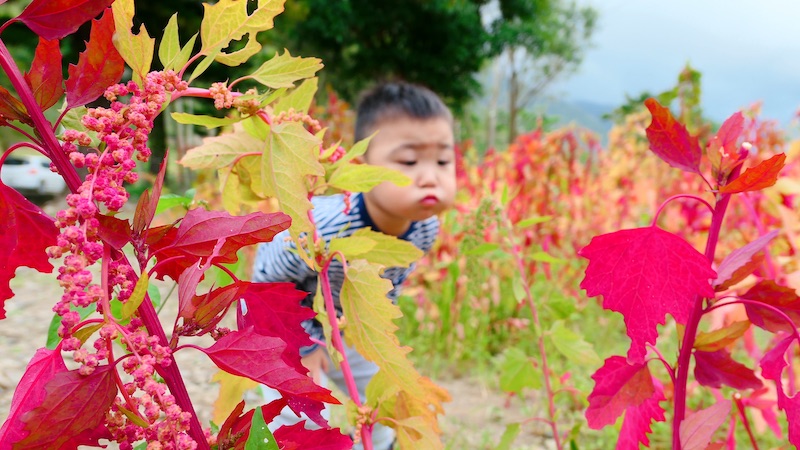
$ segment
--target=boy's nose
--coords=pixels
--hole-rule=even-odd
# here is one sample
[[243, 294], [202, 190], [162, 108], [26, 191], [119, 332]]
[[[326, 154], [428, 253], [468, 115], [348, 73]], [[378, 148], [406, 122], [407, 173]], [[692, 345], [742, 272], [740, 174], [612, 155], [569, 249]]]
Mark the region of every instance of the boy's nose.
[[426, 170], [421, 170], [417, 177], [417, 185], [420, 187], [431, 187], [437, 185], [437, 176], [435, 170], [426, 169]]

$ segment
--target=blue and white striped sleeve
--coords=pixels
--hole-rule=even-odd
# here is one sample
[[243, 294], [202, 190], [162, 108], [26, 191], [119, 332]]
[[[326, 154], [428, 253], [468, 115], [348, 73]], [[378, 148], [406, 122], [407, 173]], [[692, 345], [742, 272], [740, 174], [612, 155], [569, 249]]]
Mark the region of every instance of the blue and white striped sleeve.
[[255, 259], [252, 278], [253, 282], [289, 282], [300, 283], [314, 274], [313, 270], [305, 263], [297, 253], [296, 247], [287, 230], [276, 235], [272, 241], [259, 245]]

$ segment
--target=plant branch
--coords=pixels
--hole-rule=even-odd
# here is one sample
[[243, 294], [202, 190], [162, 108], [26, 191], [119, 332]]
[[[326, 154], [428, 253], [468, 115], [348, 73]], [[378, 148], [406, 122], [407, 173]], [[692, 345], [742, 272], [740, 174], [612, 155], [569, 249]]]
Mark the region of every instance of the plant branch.
[[683, 198], [692, 199], [697, 201], [705, 205], [713, 215], [716, 209], [710, 205], [707, 201], [698, 196], [686, 194], [679, 194], [671, 197], [666, 200], [661, 204], [653, 218], [652, 225], [656, 226], [659, 217], [662, 211], [666, 206], [666, 205], [675, 200]]

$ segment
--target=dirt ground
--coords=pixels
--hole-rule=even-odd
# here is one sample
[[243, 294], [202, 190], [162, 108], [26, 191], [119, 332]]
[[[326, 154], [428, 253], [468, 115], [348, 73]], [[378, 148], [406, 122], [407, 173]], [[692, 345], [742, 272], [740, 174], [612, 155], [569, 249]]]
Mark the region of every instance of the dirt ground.
[[[53, 315], [51, 309], [61, 294], [54, 276], [42, 274], [26, 268], [20, 268], [10, 285], [16, 296], [4, 303], [8, 317], [0, 322], [0, 422], [4, 421], [8, 414], [14, 390], [22, 375], [27, 363], [37, 349], [44, 346], [48, 327]], [[447, 449], [495, 449], [507, 425], [531, 418], [531, 405], [520, 405], [516, 399], [510, 402], [506, 396], [489, 388], [487, 380], [476, 377], [467, 377], [434, 380], [450, 392], [453, 401], [446, 405], [446, 413], [440, 420], [444, 433], [444, 441]], [[218, 384], [211, 383], [210, 379], [217, 369], [205, 355], [190, 348], [176, 353], [176, 361], [184, 376], [191, 397], [203, 424], [211, 419], [212, 406], [218, 395]], [[550, 442], [542, 437], [542, 424], [530, 421], [522, 425], [522, 431], [511, 448], [520, 450], [551, 448]], [[168, 306], [162, 313], [166, 329], [171, 329], [174, 312]], [[177, 302], [174, 297], [169, 300], [174, 307]], [[166, 295], [167, 287], [161, 295]]]

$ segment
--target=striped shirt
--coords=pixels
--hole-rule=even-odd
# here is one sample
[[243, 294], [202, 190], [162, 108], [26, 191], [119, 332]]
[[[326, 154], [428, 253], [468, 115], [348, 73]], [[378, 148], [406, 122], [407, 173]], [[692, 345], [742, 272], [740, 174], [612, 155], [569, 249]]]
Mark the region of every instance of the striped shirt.
[[[317, 287], [317, 273], [304, 262], [296, 252], [296, 247], [287, 230], [276, 235], [272, 241], [260, 245], [257, 251], [253, 273], [253, 282], [293, 282], [299, 289], [309, 293], [301, 304], [311, 308]], [[368, 215], [362, 193], [355, 193], [351, 199], [352, 208], [345, 213], [346, 205], [344, 195], [320, 196], [312, 198], [313, 209], [312, 213], [319, 237], [327, 242], [336, 237], [348, 237], [360, 228], [369, 228], [380, 232]], [[424, 252], [429, 251], [438, 235], [439, 223], [437, 216], [425, 220], [412, 223], [408, 230], [399, 238], [410, 242]], [[386, 296], [394, 302], [397, 300], [403, 283], [416, 267], [415, 263], [408, 267], [391, 267], [385, 269], [381, 276], [392, 281], [394, 287]], [[334, 260], [329, 267], [329, 275], [333, 298], [338, 312], [341, 314], [339, 295], [345, 277], [341, 261]], [[311, 337], [320, 340], [324, 339], [322, 327], [316, 320], [309, 320], [302, 324]], [[316, 346], [301, 348], [301, 355], [309, 354]]]

